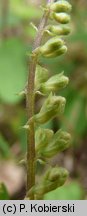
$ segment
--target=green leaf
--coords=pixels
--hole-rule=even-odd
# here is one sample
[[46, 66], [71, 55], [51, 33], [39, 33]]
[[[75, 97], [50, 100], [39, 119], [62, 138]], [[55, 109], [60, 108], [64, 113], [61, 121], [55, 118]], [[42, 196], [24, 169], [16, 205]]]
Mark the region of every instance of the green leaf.
[[24, 58], [25, 56], [25, 46], [21, 40], [12, 38], [4, 41], [0, 44], [0, 98], [4, 101], [8, 103], [15, 103], [19, 101], [21, 99], [16, 94], [20, 92], [24, 87], [26, 80], [26, 75], [27, 77], [26, 70], [26, 66]]
[[0, 185], [0, 200], [9, 200], [9, 196], [6, 188], [4, 184], [2, 182]]

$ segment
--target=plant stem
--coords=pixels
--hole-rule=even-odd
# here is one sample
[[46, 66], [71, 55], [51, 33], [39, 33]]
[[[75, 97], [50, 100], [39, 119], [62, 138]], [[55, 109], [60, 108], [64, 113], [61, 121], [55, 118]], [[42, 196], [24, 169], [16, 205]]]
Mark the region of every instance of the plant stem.
[[[34, 122], [31, 122], [29, 126], [30, 126], [30, 128], [27, 133], [27, 193], [30, 190], [33, 185], [35, 185], [35, 137]], [[34, 107], [35, 103], [34, 96], [34, 85], [35, 73], [37, 61], [38, 56], [32, 56], [30, 61], [30, 65], [28, 77], [27, 93], [26, 98], [27, 109], [28, 119], [32, 118], [34, 114]], [[46, 26], [50, 11], [45, 11], [45, 12], [39, 25], [38, 30], [38, 32], [35, 41], [34, 40], [33, 50], [40, 46], [42, 40], [44, 27]], [[34, 196], [32, 194], [32, 196], [28, 198], [34, 200]]]
[[6, 29], [8, 21], [8, 17], [9, 7], [9, 0], [2, 0], [1, 3], [1, 14], [2, 18], [1, 16], [2, 26], [2, 39], [4, 39], [6, 35]]

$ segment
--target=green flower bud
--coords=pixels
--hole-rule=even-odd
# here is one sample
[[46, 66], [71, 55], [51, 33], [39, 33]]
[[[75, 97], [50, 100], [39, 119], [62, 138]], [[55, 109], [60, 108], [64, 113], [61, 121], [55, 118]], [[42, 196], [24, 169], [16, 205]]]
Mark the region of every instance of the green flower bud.
[[35, 146], [36, 152], [40, 154], [40, 152], [43, 152], [44, 147], [48, 145], [48, 144], [52, 138], [53, 134], [53, 131], [49, 129], [40, 128], [40, 127], [36, 130], [35, 135]]
[[69, 81], [68, 77], [64, 76], [63, 73], [61, 73], [53, 76], [49, 79], [48, 80], [48, 81], [44, 83], [40, 86], [40, 91], [45, 94], [49, 94], [51, 91], [54, 92], [55, 92], [61, 89], [62, 88], [66, 87], [66, 85], [67, 85]]
[[56, 35], [56, 37], [49, 39], [40, 49], [40, 53], [44, 56], [50, 55], [51, 53], [56, 51], [64, 45], [64, 41], [58, 37]]
[[61, 167], [53, 167], [55, 168], [50, 168], [43, 177], [43, 178], [40, 183], [32, 187], [28, 193], [28, 196], [34, 194], [38, 196], [44, 195], [44, 194], [56, 189], [57, 188], [63, 185], [65, 182], [68, 176], [68, 171], [65, 169]]
[[67, 52], [67, 48], [64, 44], [61, 48], [56, 51], [54, 51], [49, 54], [45, 54], [44, 57], [51, 58], [57, 57], [66, 53]]
[[65, 183], [67, 176], [68, 178], [68, 171], [64, 168], [56, 166], [57, 167], [51, 168], [49, 169], [45, 175], [44, 179], [47, 180], [54, 182], [52, 181], [58, 181], [58, 179], [61, 180], [63, 180], [58, 182], [58, 186], [62, 186], [60, 185], [64, 184], [64, 181]]
[[64, 44], [61, 48], [56, 51], [54, 51], [49, 54], [45, 54], [44, 57], [51, 58], [57, 57], [67, 52], [67, 48]]
[[70, 22], [70, 15], [69, 15], [65, 13], [53, 13], [53, 18], [58, 22], [62, 24], [66, 24]]
[[71, 135], [68, 133], [64, 131], [60, 130], [56, 132], [52, 138], [52, 139], [48, 146], [45, 147], [43, 152], [42, 153], [43, 156], [48, 158], [52, 157], [57, 154], [57, 153], [65, 150], [70, 147], [71, 141]]
[[35, 75], [35, 90], [39, 90], [38, 89], [41, 83], [45, 82], [46, 80], [47, 82], [48, 76], [48, 70], [39, 65], [37, 65]]
[[50, 9], [54, 11], [55, 12], [70, 12], [72, 8], [71, 4], [68, 2], [64, 0], [60, 0], [56, 2], [52, 4], [51, 3]]
[[50, 25], [50, 27], [49, 25], [47, 29], [54, 35], [68, 35], [70, 32], [70, 28], [71, 27], [67, 26], [63, 25], [65, 26], [61, 25], [56, 26], [58, 25]]
[[59, 115], [57, 116], [61, 115], [64, 111], [66, 100], [64, 97], [58, 96], [53, 96], [52, 93], [51, 93], [46, 100], [43, 105], [39, 113], [34, 116], [35, 123], [36, 122], [40, 124], [43, 124], [47, 122], [53, 118], [57, 115]]

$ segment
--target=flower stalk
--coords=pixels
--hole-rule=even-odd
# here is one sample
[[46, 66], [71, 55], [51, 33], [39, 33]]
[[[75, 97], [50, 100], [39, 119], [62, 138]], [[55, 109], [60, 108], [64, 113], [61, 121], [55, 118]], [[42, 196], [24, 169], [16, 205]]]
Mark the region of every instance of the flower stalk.
[[[31, 128], [27, 131], [27, 192], [35, 183], [35, 151], [35, 137], [34, 122], [30, 122], [32, 123], [28, 126]], [[34, 113], [34, 107], [35, 103], [34, 96], [34, 87], [35, 73], [37, 62], [37, 56], [32, 56], [30, 64], [28, 79], [27, 92], [26, 97], [27, 111], [28, 119], [31, 119], [33, 117]], [[48, 19], [49, 15], [49, 9], [48, 11], [44, 13], [43, 17], [38, 28], [38, 32], [34, 43], [33, 50], [40, 46], [43, 34], [42, 33], [44, 29]], [[30, 199], [34, 199], [34, 195], [32, 195]]]
[[[43, 196], [45, 193], [50, 191], [60, 186], [65, 182], [67, 175], [64, 174], [68, 172], [64, 169], [58, 168], [53, 168], [52, 178], [54, 179], [52, 183], [48, 175], [49, 171], [48, 170], [44, 176], [43, 180], [40, 185], [36, 184], [35, 175], [36, 170], [35, 167], [36, 162], [36, 158], [41, 159], [42, 152], [45, 161], [45, 155], [49, 157], [54, 156], [58, 152], [68, 148], [70, 141], [70, 137], [68, 133], [59, 131], [58, 133], [53, 135], [52, 131], [48, 130], [43, 130], [45, 131], [40, 130], [40, 126], [38, 132], [36, 129], [36, 125], [41, 125], [53, 118], [57, 115], [61, 115], [64, 111], [66, 101], [63, 97], [54, 95], [56, 91], [64, 87], [68, 84], [68, 78], [63, 75], [63, 73], [57, 76], [57, 75], [51, 78], [47, 81], [46, 69], [38, 65], [38, 58], [41, 56], [48, 58], [57, 57], [63, 54], [67, 51], [67, 47], [65, 45], [64, 41], [56, 35], [52, 38], [47, 41], [43, 46], [42, 41], [45, 31], [47, 27], [47, 22], [51, 14], [54, 20], [56, 15], [58, 18], [57, 22], [62, 19], [61, 14], [62, 16], [62, 9], [64, 12], [64, 7], [66, 8], [70, 6], [70, 4], [67, 4], [66, 0], [59, 1], [59, 6], [61, 9], [61, 13], [55, 12], [57, 7], [58, 12], [58, 4], [52, 0], [50, 0], [47, 5], [44, 11], [44, 14], [40, 22], [37, 33], [34, 43], [31, 57], [30, 62], [29, 70], [27, 87], [26, 94], [26, 104], [27, 110], [28, 122], [25, 128], [27, 131], [27, 189], [26, 198], [32, 200], [36, 199], [39, 195]], [[35, 91], [48, 96], [40, 110], [40, 112], [35, 115], [34, 113], [35, 103]], [[66, 23], [66, 16], [68, 17], [70, 16], [66, 12], [63, 17], [63, 24]], [[64, 30], [60, 29], [56, 31], [62, 30], [63, 33]], [[60, 182], [58, 181], [59, 177], [60, 175]], [[57, 174], [55, 176], [55, 169]], [[42, 142], [40, 136], [42, 136]], [[64, 21], [64, 17], [65, 15], [65, 22]], [[47, 189], [49, 185], [49, 190]], [[53, 31], [53, 28], [50, 29]], [[39, 137], [38, 135], [39, 132]], [[48, 180], [47, 177], [48, 176]]]

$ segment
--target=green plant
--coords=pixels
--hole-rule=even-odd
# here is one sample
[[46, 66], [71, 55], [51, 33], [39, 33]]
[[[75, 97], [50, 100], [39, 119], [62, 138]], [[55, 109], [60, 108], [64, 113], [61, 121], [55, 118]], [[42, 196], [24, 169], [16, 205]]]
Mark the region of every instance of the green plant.
[[[70, 146], [71, 138], [70, 134], [64, 131], [60, 130], [55, 133], [51, 130], [47, 129], [42, 129], [41, 125], [42, 125], [52, 119], [57, 115], [60, 116], [64, 111], [66, 101], [64, 97], [54, 95], [60, 89], [65, 87], [68, 83], [69, 79], [61, 73], [52, 77], [48, 79], [48, 74], [46, 69], [39, 64], [41, 55], [46, 58], [52, 58], [57, 57], [65, 53], [67, 50], [64, 40], [60, 38], [60, 34], [62, 36], [69, 34], [70, 30], [66, 25], [70, 21], [70, 17], [69, 13], [71, 10], [71, 5], [65, 0], [60, 0], [56, 2], [49, 0], [46, 7], [44, 9], [44, 14], [39, 25], [37, 35], [33, 46], [33, 50], [31, 54], [28, 79], [27, 88], [25, 92], [26, 94], [26, 101], [27, 107], [28, 121], [25, 127], [27, 130], [27, 190], [26, 199], [42, 199], [44, 194], [57, 188], [64, 184], [68, 175], [68, 171], [66, 169], [59, 167], [51, 167], [51, 165], [42, 178], [39, 183], [36, 183], [35, 178], [35, 170], [36, 164], [38, 159], [46, 164], [47, 163], [47, 159], [52, 157], [56, 154], [66, 149]], [[34, 110], [35, 102], [35, 98], [36, 94], [41, 94], [43, 97], [47, 95], [47, 97], [41, 108], [39, 113], [35, 114]], [[58, 22], [60, 26], [50, 25], [47, 26], [47, 22], [49, 18]], [[48, 41], [42, 45], [42, 40], [45, 36], [45, 34], [48, 34]]]

